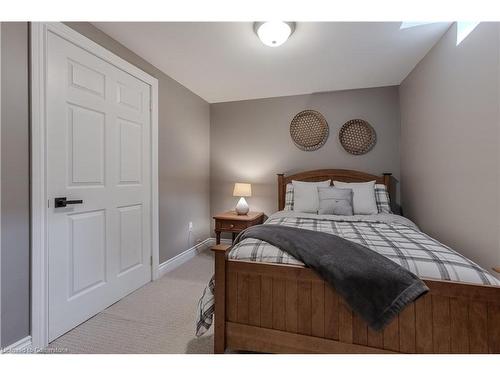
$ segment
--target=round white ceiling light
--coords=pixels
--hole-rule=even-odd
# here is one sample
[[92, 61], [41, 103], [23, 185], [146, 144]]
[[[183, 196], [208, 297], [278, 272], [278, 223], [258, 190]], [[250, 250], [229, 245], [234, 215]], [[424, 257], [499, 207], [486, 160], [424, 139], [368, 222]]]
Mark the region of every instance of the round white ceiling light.
[[295, 29], [295, 22], [272, 21], [267, 22], [254, 22], [254, 30], [258, 36], [262, 43], [270, 47], [277, 47], [281, 45], [286, 42]]

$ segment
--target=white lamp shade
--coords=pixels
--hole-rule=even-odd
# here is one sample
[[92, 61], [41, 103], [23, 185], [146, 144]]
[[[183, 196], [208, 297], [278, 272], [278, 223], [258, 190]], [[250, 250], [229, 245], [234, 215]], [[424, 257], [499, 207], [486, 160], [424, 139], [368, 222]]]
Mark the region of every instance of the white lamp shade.
[[251, 197], [252, 194], [251, 189], [251, 184], [247, 183], [235, 183], [233, 192], [233, 196], [238, 197]]
[[259, 23], [256, 28], [256, 32], [262, 43], [270, 47], [277, 47], [285, 43], [293, 31], [292, 26], [288, 23], [281, 21], [271, 21], [267, 22]]

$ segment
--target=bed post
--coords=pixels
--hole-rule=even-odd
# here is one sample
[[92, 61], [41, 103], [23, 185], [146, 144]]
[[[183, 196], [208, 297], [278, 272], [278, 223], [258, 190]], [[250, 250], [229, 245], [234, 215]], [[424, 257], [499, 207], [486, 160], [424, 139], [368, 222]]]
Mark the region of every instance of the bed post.
[[392, 173], [383, 173], [383, 181], [389, 195], [391, 203], [391, 205], [395, 202], [394, 187], [394, 180], [392, 176]]
[[226, 274], [226, 253], [230, 246], [228, 245], [216, 245], [211, 248], [215, 255], [215, 308], [214, 341], [214, 354], [223, 354], [226, 346], [225, 317], [225, 296]]
[[388, 173], [383, 173], [383, 179], [384, 183], [389, 190], [390, 187], [392, 173], [390, 173], [386, 172]]
[[284, 209], [285, 203], [285, 199], [286, 187], [284, 183], [284, 175], [285, 174], [281, 173], [277, 174], [278, 178], [278, 210], [280, 211]]

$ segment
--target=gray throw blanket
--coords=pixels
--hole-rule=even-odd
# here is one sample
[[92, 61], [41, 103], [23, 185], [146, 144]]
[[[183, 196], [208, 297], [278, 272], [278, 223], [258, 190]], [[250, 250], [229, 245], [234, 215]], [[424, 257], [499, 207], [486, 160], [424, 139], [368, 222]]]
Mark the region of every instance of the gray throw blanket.
[[236, 239], [235, 244], [247, 238], [253, 238], [262, 240], [290, 254], [315, 271], [339, 293], [356, 313], [365, 320], [372, 329], [379, 330], [384, 328], [404, 307], [429, 290], [425, 284], [415, 275], [394, 262], [364, 246], [335, 235], [314, 231], [278, 225], [263, 224], [251, 227], [240, 233]]

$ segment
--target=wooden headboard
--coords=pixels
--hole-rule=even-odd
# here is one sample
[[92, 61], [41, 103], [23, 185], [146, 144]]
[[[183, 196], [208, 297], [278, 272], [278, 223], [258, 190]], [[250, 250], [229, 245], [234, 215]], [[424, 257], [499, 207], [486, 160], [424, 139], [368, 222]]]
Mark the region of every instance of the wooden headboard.
[[333, 180], [345, 182], [367, 182], [375, 180], [377, 184], [382, 184], [386, 185], [391, 201], [394, 199], [393, 181], [391, 173], [385, 173], [381, 176], [374, 175], [358, 171], [339, 169], [323, 169], [317, 170], [307, 171], [286, 176], [283, 174], [278, 174], [278, 206], [279, 210], [283, 210], [285, 205], [285, 201], [286, 185], [293, 180], [314, 182], [328, 180], [333, 181]]

